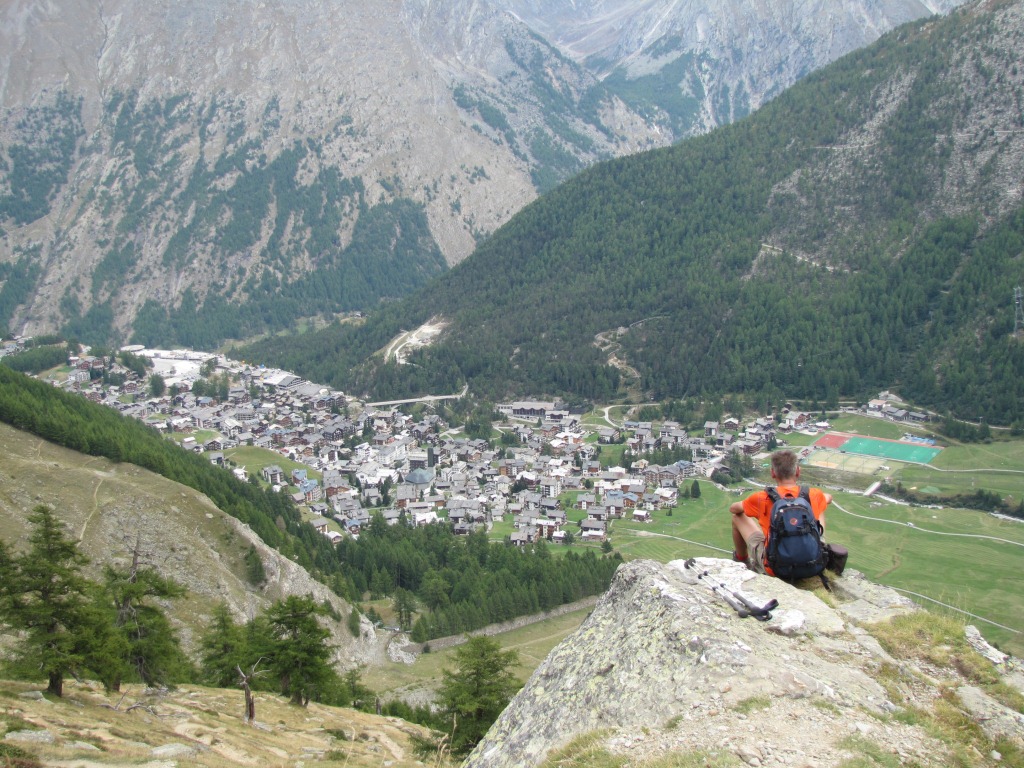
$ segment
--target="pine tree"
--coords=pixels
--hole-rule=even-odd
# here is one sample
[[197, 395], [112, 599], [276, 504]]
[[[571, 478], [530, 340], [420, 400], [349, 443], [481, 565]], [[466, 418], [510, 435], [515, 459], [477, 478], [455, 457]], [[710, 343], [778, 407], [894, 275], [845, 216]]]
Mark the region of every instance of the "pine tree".
[[96, 648], [102, 649], [110, 634], [109, 615], [93, 606], [94, 586], [79, 572], [88, 559], [77, 549], [77, 543], [68, 537], [64, 526], [48, 506], [38, 505], [28, 517], [33, 529], [29, 541], [29, 549], [22, 557], [12, 557], [5, 549], [0, 555], [4, 574], [0, 618], [20, 635], [12, 656], [15, 669], [45, 674], [48, 682], [47, 691], [56, 696], [62, 696], [65, 675], [84, 673], [99, 657], [93, 658]]
[[[161, 576], [155, 570], [141, 565], [137, 547], [130, 567], [121, 569], [105, 567], [105, 586], [116, 613], [115, 625], [123, 636], [125, 644], [125, 657], [128, 667], [138, 679], [150, 686], [183, 681], [189, 677], [191, 665], [181, 648], [177, 636], [162, 609], [151, 602], [154, 598], [166, 600], [183, 596], [186, 589], [172, 580]], [[120, 690], [120, 680], [115, 680], [111, 690]]]
[[448, 715], [454, 718], [452, 753], [461, 754], [467, 752], [482, 739], [487, 730], [511, 699], [520, 686], [512, 671], [519, 662], [518, 651], [502, 651], [498, 642], [483, 636], [469, 637], [465, 644], [456, 648], [454, 655], [456, 670], [442, 669], [443, 680], [438, 693], [438, 701]]
[[213, 620], [200, 640], [201, 654], [201, 671], [203, 679], [214, 686], [225, 687], [234, 685], [239, 679], [239, 669], [248, 666], [250, 662], [246, 634], [240, 626], [235, 623], [226, 603], [220, 603], [214, 609]]
[[326, 614], [326, 609], [311, 597], [290, 596], [273, 604], [266, 613], [266, 633], [259, 648], [260, 654], [267, 657], [269, 670], [279, 678], [281, 694], [290, 697], [292, 703], [304, 706], [317, 694], [336, 681], [336, 674], [328, 663], [333, 647], [325, 642], [331, 633], [319, 623], [319, 617]]

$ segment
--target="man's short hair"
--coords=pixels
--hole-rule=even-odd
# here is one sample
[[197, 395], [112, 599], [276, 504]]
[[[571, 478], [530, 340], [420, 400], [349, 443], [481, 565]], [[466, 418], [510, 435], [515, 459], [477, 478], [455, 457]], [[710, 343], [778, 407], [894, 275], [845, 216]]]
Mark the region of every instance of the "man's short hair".
[[773, 453], [771, 460], [772, 470], [776, 479], [793, 479], [796, 477], [798, 465], [798, 459], [795, 453], [790, 450], [783, 450]]

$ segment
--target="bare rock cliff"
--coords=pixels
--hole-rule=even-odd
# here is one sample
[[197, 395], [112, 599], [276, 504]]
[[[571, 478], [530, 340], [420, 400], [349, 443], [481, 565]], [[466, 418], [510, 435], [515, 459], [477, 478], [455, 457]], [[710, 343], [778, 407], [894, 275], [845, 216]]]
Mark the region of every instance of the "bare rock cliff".
[[[548, 656], [468, 759], [466, 767], [535, 766], [576, 738], [588, 734], [607, 750], [633, 761], [664, 753], [728, 752], [752, 766], [835, 766], [869, 744], [916, 765], [947, 765], [952, 745], [923, 726], [929, 716], [903, 717], [900, 713], [929, 711], [939, 700], [950, 704], [985, 730], [984, 756], [975, 743], [964, 747], [983, 764], [1001, 739], [1024, 744], [1024, 717], [957, 672], [906, 653], [902, 659], [890, 654], [874, 636], [888, 619], [917, 615], [918, 607], [894, 591], [873, 584], [852, 572], [834, 580], [834, 594], [816, 593], [751, 573], [737, 563], [699, 557], [693, 567], [636, 560], [620, 568], [610, 589], [581, 628]], [[760, 606], [773, 597], [780, 603], [768, 622], [739, 617], [711, 587], [712, 583], [742, 594]], [[998, 661], [1006, 679], [1021, 687], [1020, 665], [981, 643], [980, 647]], [[976, 657], [964, 641], [964, 654]]]

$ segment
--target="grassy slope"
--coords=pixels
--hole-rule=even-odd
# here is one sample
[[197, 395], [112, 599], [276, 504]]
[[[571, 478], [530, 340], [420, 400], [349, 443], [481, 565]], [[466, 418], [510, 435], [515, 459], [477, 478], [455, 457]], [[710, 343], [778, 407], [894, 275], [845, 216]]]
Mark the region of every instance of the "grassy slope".
[[185, 647], [191, 649], [210, 618], [213, 607], [224, 599], [241, 615], [247, 615], [283, 595], [284, 582], [274, 581], [264, 590], [255, 590], [245, 579], [244, 557], [252, 543], [238, 531], [238, 524], [195, 491], [131, 464], [113, 462], [67, 450], [0, 422], [0, 538], [19, 547], [28, 534], [27, 515], [36, 504], [46, 504], [56, 509], [92, 561], [86, 574], [99, 579], [104, 562], [125, 564], [138, 535], [146, 560], [187, 587], [188, 595], [170, 603], [168, 612], [179, 631]]

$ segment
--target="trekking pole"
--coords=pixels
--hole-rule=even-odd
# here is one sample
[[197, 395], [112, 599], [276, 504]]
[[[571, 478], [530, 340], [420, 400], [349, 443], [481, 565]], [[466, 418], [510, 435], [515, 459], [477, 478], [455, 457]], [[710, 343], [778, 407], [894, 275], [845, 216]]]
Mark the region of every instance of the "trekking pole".
[[729, 589], [724, 583], [712, 581], [708, 570], [696, 571], [696, 563], [693, 557], [684, 562], [684, 569], [694, 569], [698, 580], [704, 581], [713, 592], [723, 598], [737, 613], [740, 618], [751, 616], [760, 621], [767, 621], [772, 618], [770, 611], [778, 606], [778, 601], [774, 598], [770, 600], [763, 606], [758, 606], [740, 593]]

